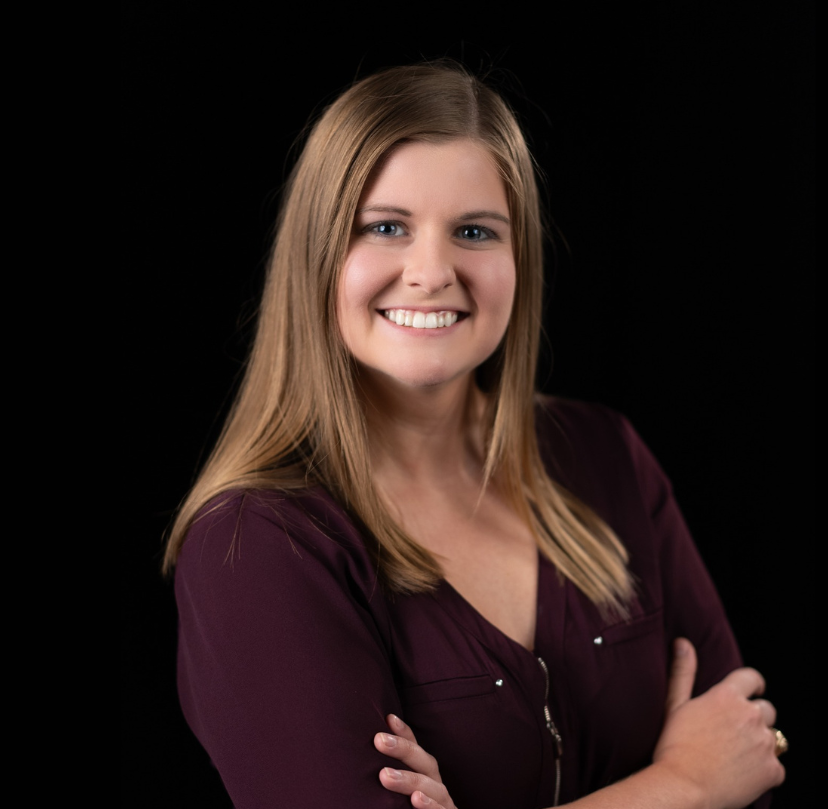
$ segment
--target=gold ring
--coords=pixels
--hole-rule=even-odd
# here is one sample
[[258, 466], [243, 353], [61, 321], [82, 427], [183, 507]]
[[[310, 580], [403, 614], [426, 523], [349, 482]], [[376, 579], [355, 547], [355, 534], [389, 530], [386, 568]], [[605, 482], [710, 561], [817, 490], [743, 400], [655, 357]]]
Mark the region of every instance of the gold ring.
[[771, 730], [774, 734], [775, 738], [775, 755], [778, 757], [785, 753], [789, 749], [789, 744], [787, 739], [781, 731], [775, 728], [771, 728]]

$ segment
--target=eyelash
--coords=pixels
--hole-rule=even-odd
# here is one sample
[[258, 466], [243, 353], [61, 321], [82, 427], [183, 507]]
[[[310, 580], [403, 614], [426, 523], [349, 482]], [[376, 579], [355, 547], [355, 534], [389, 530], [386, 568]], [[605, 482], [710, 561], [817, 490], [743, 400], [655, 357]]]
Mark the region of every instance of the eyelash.
[[[475, 242], [481, 242], [491, 240], [499, 240], [497, 234], [489, 228], [479, 224], [469, 223], [458, 227], [457, 232], [464, 230], [478, 230], [486, 237], [481, 239], [461, 239], [462, 241]], [[362, 229], [362, 233], [367, 234], [373, 234], [383, 238], [392, 238], [397, 234], [384, 234], [377, 231], [379, 227], [391, 226], [405, 230], [403, 223], [392, 221], [382, 221], [373, 223]]]

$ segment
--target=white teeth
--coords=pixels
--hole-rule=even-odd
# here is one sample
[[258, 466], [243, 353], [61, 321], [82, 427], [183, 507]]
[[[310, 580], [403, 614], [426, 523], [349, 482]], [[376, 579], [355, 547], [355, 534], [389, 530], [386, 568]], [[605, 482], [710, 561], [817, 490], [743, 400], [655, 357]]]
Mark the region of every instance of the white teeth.
[[421, 329], [431, 329], [447, 327], [453, 325], [458, 319], [458, 312], [446, 311], [424, 313], [420, 311], [397, 309], [390, 309], [383, 312], [385, 317], [398, 325]]

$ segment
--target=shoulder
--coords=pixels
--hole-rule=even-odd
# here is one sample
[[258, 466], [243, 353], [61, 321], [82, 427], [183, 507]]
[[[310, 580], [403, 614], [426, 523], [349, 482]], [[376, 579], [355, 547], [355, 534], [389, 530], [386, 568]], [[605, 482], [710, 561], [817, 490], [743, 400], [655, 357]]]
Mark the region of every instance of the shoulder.
[[536, 399], [535, 414], [537, 435], [542, 454], [547, 462], [551, 460], [560, 465], [599, 463], [605, 470], [608, 465], [641, 469], [657, 464], [652, 454], [629, 420], [616, 410], [601, 404], [558, 397], [538, 395]]
[[347, 581], [354, 589], [370, 591], [376, 588], [376, 576], [363, 538], [347, 514], [324, 489], [316, 488], [296, 493], [266, 490], [230, 491], [217, 496], [199, 511], [188, 532], [178, 560], [176, 575], [177, 587], [210, 584], [211, 588], [263, 586], [268, 582], [277, 583], [282, 579], [308, 578], [329, 581]]
[[556, 432], [560, 438], [565, 435], [582, 439], [615, 439], [628, 425], [626, 418], [615, 410], [603, 404], [554, 396], [538, 394], [535, 398], [535, 413], [538, 432], [540, 437], [550, 436], [554, 438]]
[[629, 420], [622, 414], [607, 406], [595, 403], [540, 395], [535, 403], [536, 430], [542, 458], [550, 475], [610, 521], [622, 510], [633, 508], [633, 504], [642, 504], [650, 514], [671, 495], [671, 485], [656, 459]]

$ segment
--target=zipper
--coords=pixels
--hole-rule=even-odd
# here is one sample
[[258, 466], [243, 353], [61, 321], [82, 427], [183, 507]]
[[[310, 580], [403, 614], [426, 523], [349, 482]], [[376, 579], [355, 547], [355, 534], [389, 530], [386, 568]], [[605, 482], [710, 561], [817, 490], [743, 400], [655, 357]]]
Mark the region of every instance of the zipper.
[[563, 752], [562, 738], [551, 716], [548, 703], [550, 683], [549, 672], [545, 662], [540, 656], [537, 659], [545, 675], [544, 715], [546, 726], [554, 740], [556, 754], [555, 761], [556, 777], [554, 799], [553, 807], [558, 805], [561, 782], [561, 759]]

